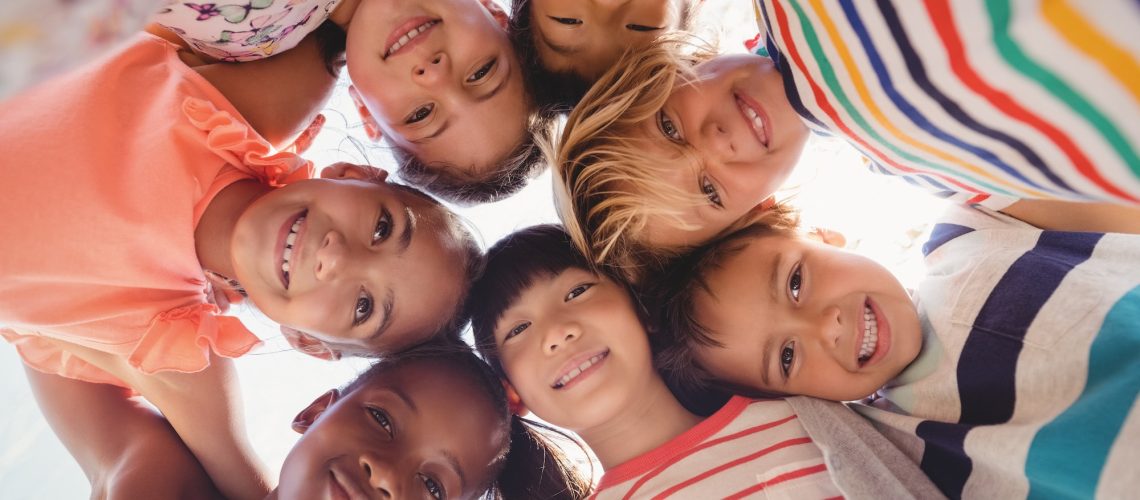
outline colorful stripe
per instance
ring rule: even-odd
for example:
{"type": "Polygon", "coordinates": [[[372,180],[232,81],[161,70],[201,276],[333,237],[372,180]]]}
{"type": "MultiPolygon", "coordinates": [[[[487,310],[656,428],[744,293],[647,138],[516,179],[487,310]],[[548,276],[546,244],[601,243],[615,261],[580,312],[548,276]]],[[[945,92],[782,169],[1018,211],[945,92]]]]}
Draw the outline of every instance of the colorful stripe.
{"type": "Polygon", "coordinates": [[[632,498],[641,487],[650,480],[660,474],[679,461],[703,450],[722,443],[734,440],[784,424],[797,418],[794,414],[793,415],[774,421],[748,428],[741,431],[704,442],[672,457],[658,466],[655,470],[642,476],[630,489],[623,498],[627,500],[632,498]]]}
{"type": "Polygon", "coordinates": [[[1113,305],[1090,348],[1087,381],[1077,401],[1052,421],[1038,431],[1029,449],[1025,468],[1026,476],[1031,478],[1029,494],[1030,499],[1068,498],[1093,498],[1103,469],[1113,445],[1140,391],[1140,286],[1131,290],[1113,305]]]}
{"type": "MultiPolygon", "coordinates": [[[[1046,120],[1022,106],[1008,94],[993,87],[984,80],[969,62],[953,13],[946,0],[924,0],[936,32],[947,50],[952,70],[967,87],[991,103],[997,110],[1033,128],[1051,140],[1073,164],[1079,173],[1106,192],[1131,202],[1140,202],[1103,178],[1088,158],[1065,133],[1046,120]]],[[[1000,35],[997,31],[1008,28],[1008,16],[1004,21],[995,19],[990,22],[995,31],[994,40],[1002,54],[1009,60],[1014,52],[1006,35],[1000,35]]],[[[993,11],[994,2],[987,2],[991,7],[991,15],[1002,13],[993,11]]]]}
{"type": "Polygon", "coordinates": [[[927,242],[922,245],[922,252],[925,257],[946,243],[955,238],[974,231],[974,229],[966,226],[948,223],[940,223],[935,225],[927,242]]]}
{"type": "Polygon", "coordinates": [[[846,124],[840,118],[836,110],[831,104],[827,96],[833,96],[851,118],[870,138],[912,164],[924,166],[936,172],[941,182],[953,186],[954,190],[975,193],[980,192],[979,188],[964,183],[955,177],[960,177],[990,193],[1010,195],[1008,191],[957,172],[947,172],[947,167],[939,166],[899,148],[885,139],[856,109],[839,84],[835,71],[829,62],[812,25],[805,19],[806,15],[800,6],[794,1],[788,1],[789,5],[795,10],[799,20],[799,26],[817,66],[830,93],[826,93],[810,74],[804,61],[790,36],[788,16],[779,3],[773,4],[776,20],[784,36],[783,40],[788,53],[811,88],[818,105],[844,134],[850,140],[854,141],[889,165],[900,171],[907,173],[920,173],[914,168],[905,166],[887,156],[858,135],[846,124]]]}
{"type": "Polygon", "coordinates": [[[818,473],[827,471],[825,464],[820,464],[782,474],[762,483],[756,485],[726,497],[726,500],[734,500],[748,497],[748,496],[759,492],[769,487],[791,480],[796,479],[818,473]]]}
{"type": "Polygon", "coordinates": [[[961,410],[957,425],[929,421],[919,424],[918,434],[927,444],[921,464],[923,470],[948,497],[959,498],[972,469],[972,464],[963,447],[966,435],[972,426],[1008,423],[1016,404],[1016,372],[1023,338],[1034,319],[1071,270],[1089,258],[1103,234],[1044,231],[1033,250],[1020,256],[999,280],[980,309],[958,359],[956,374],[961,410]]]}
{"type": "MultiPolygon", "coordinates": [[[[755,460],[776,451],[798,445],[812,443],[811,439],[807,437],[786,440],[765,448],[753,453],[722,464],[698,474],[669,488],[654,496],[655,500],[666,498],[692,485],[709,478],[721,472],[755,460]]],[[[768,484],[775,484],[782,481],[781,476],[777,476],[768,481],[763,482],[756,486],[764,486],[768,484]]],[[[635,491],[631,490],[626,497],[631,498],[635,491]]]]}

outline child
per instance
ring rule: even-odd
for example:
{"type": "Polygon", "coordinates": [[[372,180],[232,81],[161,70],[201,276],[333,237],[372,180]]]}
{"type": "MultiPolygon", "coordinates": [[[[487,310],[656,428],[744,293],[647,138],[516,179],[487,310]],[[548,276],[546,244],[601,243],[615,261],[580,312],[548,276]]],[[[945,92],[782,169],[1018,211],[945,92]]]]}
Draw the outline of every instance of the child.
{"type": "MultiPolygon", "coordinates": [[[[0,322],[28,365],[45,372],[145,391],[141,387],[64,353],[51,339],[111,353],[127,367],[133,381],[162,386],[161,380],[178,377],[180,386],[210,374],[202,371],[219,358],[240,356],[259,342],[237,319],[219,316],[209,298],[208,275],[228,276],[266,316],[299,333],[288,337],[296,348],[325,357],[396,352],[450,328],[470,276],[478,266],[478,249],[448,210],[416,191],[384,182],[385,173],[346,164],[325,170],[322,179],[308,179],[312,166],[292,153],[276,153],[243,118],[245,109],[268,107],[308,124],[332,85],[330,75],[311,81],[299,75],[268,91],[242,93],[261,78],[283,77],[298,66],[322,64],[315,43],[309,42],[277,58],[247,64],[186,67],[174,45],[144,33],[127,46],[85,68],[1,104],[0,138],[8,156],[0,170],[3,251],[0,255],[0,322]]],[[[222,464],[244,452],[218,445],[231,432],[235,448],[242,439],[229,418],[237,395],[202,383],[192,397],[168,399],[177,408],[157,404],[214,478],[220,470],[248,470],[248,474],[230,474],[237,484],[217,484],[227,496],[254,497],[265,492],[249,478],[260,478],[255,465],[222,464]]]]}
{"type": "Polygon", "coordinates": [[[553,106],[565,110],[572,109],[596,80],[615,64],[625,51],[642,47],[663,34],[677,29],[689,31],[695,9],[693,0],[638,0],[630,2],[588,2],[557,0],[517,0],[512,2],[509,34],[522,62],[525,77],[532,81],[528,86],[533,89],[538,106],[553,106]]]}
{"type": "MultiPolygon", "coordinates": [[[[798,237],[775,212],[692,253],[661,277],[651,296],[663,299],[655,316],[664,328],[658,360],[679,379],[700,385],[710,382],[746,394],[801,394],[836,400],[858,400],[879,391],[871,406],[856,407],[916,462],[949,497],[1117,497],[1136,490],[1134,428],[1140,419],[1133,407],[1140,389],[1138,321],[1140,304],[1140,235],[1045,231],[987,209],[955,206],[924,245],[929,273],[912,300],[890,273],[873,261],[798,237]]],[[[1069,203],[1068,210],[1081,210],[1084,204],[1069,203]]]]}
{"type": "Polygon", "coordinates": [[[257,60],[289,49],[308,33],[317,31],[332,39],[339,37],[352,85],[349,90],[362,118],[366,134],[375,141],[385,136],[400,166],[400,177],[451,201],[470,203],[493,201],[520,189],[540,165],[531,134],[541,129],[542,120],[532,112],[520,65],[506,34],[507,16],[493,0],[420,0],[396,3],[379,0],[266,0],[228,5],[172,2],[154,21],[175,32],[195,50],[208,57],[228,61],[257,60]]]}
{"type": "Polygon", "coordinates": [[[512,234],[489,249],[486,273],[474,286],[468,306],[479,351],[510,384],[525,406],[545,421],[576,432],[591,448],[606,471],[594,495],[599,498],[669,496],[704,498],[765,494],[817,498],[841,494],[870,497],[868,485],[877,484],[879,496],[934,493],[906,462],[894,460],[898,453],[843,407],[800,397],[785,400],[753,400],[737,397],[703,421],[680,404],[652,367],[648,336],[627,287],[588,270],[588,263],[573,249],[565,232],[558,226],[536,226],[512,234]]]}
{"type": "MultiPolygon", "coordinates": [[[[623,69],[607,75],[569,117],[554,161],[563,192],[562,216],[576,242],[594,262],[613,267],[634,278],[663,261],[709,239],[764,203],[780,185],[794,166],[808,134],[808,126],[818,128],[818,120],[804,118],[803,103],[809,96],[797,94],[785,59],[743,55],[709,58],[682,54],[687,42],[661,41],[617,65],[623,69]]],[[[1001,106],[973,97],[962,97],[962,105],[927,97],[923,108],[932,113],[942,105],[953,108],[959,117],[984,116],[989,123],[976,130],[954,123],[957,138],[929,130],[902,131],[903,125],[862,123],[858,134],[845,127],[846,120],[863,120],[854,110],[846,110],[835,130],[870,156],[874,172],[900,172],[910,184],[935,188],[940,196],[955,198],[959,192],[972,203],[980,203],[1048,228],[1032,205],[1012,202],[1017,198],[1114,202],[1140,221],[1140,166],[1123,153],[1140,143],[1137,133],[1117,141],[1130,122],[1117,119],[1118,125],[1074,118],[1069,111],[1048,112],[1056,122],[1034,119],[1033,128],[1011,123],[1001,106]],[[939,144],[908,144],[921,150],[912,154],[870,145],[863,137],[897,135],[913,138],[919,135],[939,144]],[[1080,162],[1060,152],[1075,140],[1081,143],[1080,162]],[[1019,146],[995,143],[994,137],[1003,137],[1019,146]],[[942,149],[961,146],[963,150],[947,153],[942,149]]],[[[1065,64],[1064,75],[1089,92],[1113,101],[1098,102],[1100,109],[1140,111],[1140,106],[1121,81],[1065,64]]],[[[892,101],[874,92],[866,94],[862,106],[885,109],[892,101]]],[[[882,111],[884,118],[912,110],[900,101],[901,110],[882,111]]],[[[827,93],[815,87],[814,100],[822,107],[827,93]]],[[[1134,17],[1135,10],[1128,6],[1120,18],[1134,17]]],[[[953,123],[949,117],[921,122],[953,123]]],[[[1051,99],[1045,109],[1063,105],[1051,99]]],[[[1116,4],[1096,6],[1112,12],[1116,4]]],[[[1053,35],[1037,35],[1052,44],[1053,35]]],[[[943,60],[930,54],[930,64],[943,60]]],[[[1038,96],[1026,89],[1019,95],[1038,96]]]]}
{"type": "MultiPolygon", "coordinates": [[[[280,485],[267,498],[316,498],[330,494],[342,497],[369,496],[370,491],[391,497],[472,498],[485,492],[509,498],[578,498],[588,486],[575,473],[565,456],[525,421],[509,413],[505,393],[495,374],[464,345],[434,342],[376,363],[344,388],[329,390],[297,415],[292,427],[303,435],[283,462],[280,485]]],[[[91,436],[98,436],[97,456],[76,454],[85,470],[93,479],[93,497],[156,498],[215,498],[209,478],[160,416],[123,398],[100,393],[115,388],[29,371],[38,398],[49,415],[78,403],[92,411],[76,418],[52,421],[53,427],[71,449],[84,439],[83,449],[90,449],[91,436]]]]}

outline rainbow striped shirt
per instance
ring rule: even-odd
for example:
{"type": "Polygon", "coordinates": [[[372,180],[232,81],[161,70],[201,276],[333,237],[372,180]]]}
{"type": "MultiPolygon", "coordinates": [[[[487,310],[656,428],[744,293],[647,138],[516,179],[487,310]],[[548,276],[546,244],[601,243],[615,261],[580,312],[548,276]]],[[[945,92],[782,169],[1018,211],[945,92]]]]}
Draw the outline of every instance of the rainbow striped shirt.
{"type": "Polygon", "coordinates": [[[917,464],[949,498],[1133,498],[1140,489],[1140,291],[1140,239],[1138,235],[1043,231],[996,212],[954,206],[950,215],[935,226],[924,248],[928,272],[916,295],[925,337],[919,357],[879,393],[883,397],[871,405],[855,407],[917,464]]]}
{"type": "Polygon", "coordinates": [[[1140,16],[1140,6],[1130,0],[1099,0],[1080,3],[1070,0],[754,0],[765,49],[781,71],[788,99],[811,129],[844,137],[870,159],[873,172],[902,176],[905,181],[954,200],[999,209],[1020,198],[1092,200],[1140,204],[1140,16]]]}

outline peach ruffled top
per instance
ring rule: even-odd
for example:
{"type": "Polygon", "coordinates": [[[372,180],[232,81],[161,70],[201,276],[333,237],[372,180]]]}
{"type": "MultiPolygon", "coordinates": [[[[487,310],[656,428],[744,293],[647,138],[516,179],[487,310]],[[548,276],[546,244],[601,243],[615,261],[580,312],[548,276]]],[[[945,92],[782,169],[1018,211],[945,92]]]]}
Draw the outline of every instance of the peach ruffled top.
{"type": "Polygon", "coordinates": [[[223,188],[236,181],[254,178],[273,187],[312,176],[312,165],[293,154],[276,152],[255,132],[218,90],[179,60],[175,45],[143,33],[119,50],[83,68],[0,103],[0,142],[3,146],[0,175],[0,333],[17,348],[26,363],[36,369],[86,381],[125,385],[114,377],[64,353],[43,338],[60,339],[125,357],[131,365],[146,373],[167,370],[194,372],[208,367],[210,351],[225,357],[241,356],[259,342],[236,318],[221,316],[207,298],[209,285],[195,253],[194,229],[209,202],[223,188]]]}

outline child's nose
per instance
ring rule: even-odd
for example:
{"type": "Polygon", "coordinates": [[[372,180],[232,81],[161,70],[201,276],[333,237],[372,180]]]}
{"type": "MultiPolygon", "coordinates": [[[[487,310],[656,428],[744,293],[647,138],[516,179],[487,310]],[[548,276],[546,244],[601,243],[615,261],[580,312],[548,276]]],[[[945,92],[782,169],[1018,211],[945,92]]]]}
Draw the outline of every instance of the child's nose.
{"type": "Polygon", "coordinates": [[[727,126],[721,120],[710,119],[703,123],[700,136],[702,140],[700,146],[704,154],[709,157],[723,161],[731,160],[735,154],[735,146],[732,141],[732,136],[727,126]]]}
{"type": "Polygon", "coordinates": [[[419,83],[425,85],[433,85],[446,79],[450,66],[450,62],[447,55],[443,52],[439,52],[424,60],[417,64],[413,68],[413,79],[419,83]]]}
{"type": "Polygon", "coordinates": [[[346,247],[343,235],[336,231],[329,231],[325,236],[316,252],[315,274],[317,279],[323,281],[334,279],[337,275],[344,264],[346,247]]]}
{"type": "Polygon", "coordinates": [[[381,498],[388,499],[392,499],[405,498],[401,494],[399,482],[390,464],[385,463],[379,456],[369,453],[365,453],[360,456],[359,464],[370,486],[379,493],[381,498]]]}
{"type": "Polygon", "coordinates": [[[544,351],[548,354],[552,354],[566,347],[566,345],[574,341],[581,336],[581,329],[577,322],[571,321],[564,321],[551,326],[547,332],[544,341],[544,351]]]}
{"type": "Polygon", "coordinates": [[[822,348],[839,356],[839,359],[844,361],[851,356],[844,352],[844,346],[842,342],[844,333],[848,326],[842,323],[840,315],[841,310],[838,306],[832,305],[824,308],[815,321],[815,328],[822,348]]]}

